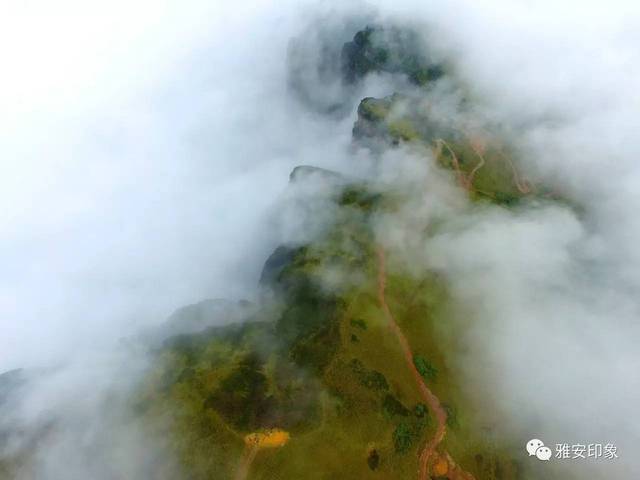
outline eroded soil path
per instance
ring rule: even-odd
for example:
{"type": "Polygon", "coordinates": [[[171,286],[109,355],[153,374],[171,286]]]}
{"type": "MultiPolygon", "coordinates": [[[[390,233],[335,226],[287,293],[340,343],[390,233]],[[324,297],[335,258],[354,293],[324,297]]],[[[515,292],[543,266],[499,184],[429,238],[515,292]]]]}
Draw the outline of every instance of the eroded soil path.
{"type": "Polygon", "coordinates": [[[448,453],[438,454],[437,448],[445,437],[447,416],[446,412],[437,396],[431,391],[416,368],[414,362],[414,356],[408,341],[394,317],[386,301],[386,257],[383,249],[380,246],[377,250],[378,268],[378,299],[380,306],[391,329],[395,335],[401,347],[406,363],[412,374],[423,399],[436,418],[436,429],[432,438],[426,443],[419,456],[419,480],[429,480],[429,469],[432,459],[437,461],[440,470],[437,474],[444,475],[450,479],[475,480],[471,474],[461,469],[454,461],[448,453]]]}
{"type": "Polygon", "coordinates": [[[456,177],[459,184],[461,186],[467,190],[470,190],[471,186],[467,177],[460,167],[460,163],[455,153],[449,144],[443,139],[436,139],[436,157],[437,159],[442,151],[443,145],[448,151],[451,156],[454,167],[456,173],[456,177]]]}
{"type": "Polygon", "coordinates": [[[480,140],[472,140],[470,143],[472,148],[476,154],[479,158],[479,161],[473,169],[469,174],[467,178],[468,186],[470,189],[473,188],[473,182],[475,175],[486,163],[484,158],[484,154],[486,147],[484,143],[480,140]]]}
{"type": "Polygon", "coordinates": [[[259,448],[260,447],[256,444],[252,445],[246,445],[241,461],[236,473],[235,480],[245,480],[247,477],[251,466],[258,452],[259,448]]]}
{"type": "MultiPolygon", "coordinates": [[[[491,196],[490,192],[485,192],[475,189],[473,185],[474,178],[476,174],[486,163],[484,156],[486,149],[486,142],[480,137],[472,137],[470,140],[470,146],[479,159],[479,161],[474,167],[469,174],[465,174],[460,165],[460,162],[452,148],[444,139],[440,138],[435,141],[435,148],[434,153],[436,158],[439,158],[442,153],[443,147],[447,149],[451,157],[458,184],[468,191],[473,191],[491,196]]],[[[512,159],[500,151],[500,156],[506,160],[511,168],[513,181],[517,189],[521,194],[526,195],[533,192],[533,187],[527,179],[522,179],[512,159]]]]}
{"type": "Polygon", "coordinates": [[[513,176],[513,181],[520,193],[525,194],[525,195],[531,193],[533,189],[530,183],[526,180],[521,179],[517,169],[513,161],[509,156],[502,154],[503,157],[506,158],[511,167],[513,176]]]}

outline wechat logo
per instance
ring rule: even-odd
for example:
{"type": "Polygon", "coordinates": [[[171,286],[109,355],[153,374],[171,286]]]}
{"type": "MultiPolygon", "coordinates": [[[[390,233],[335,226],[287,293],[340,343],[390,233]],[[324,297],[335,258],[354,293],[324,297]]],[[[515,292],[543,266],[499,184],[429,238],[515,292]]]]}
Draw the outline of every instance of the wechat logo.
{"type": "Polygon", "coordinates": [[[550,448],[546,447],[542,441],[538,439],[533,439],[526,443],[526,449],[530,457],[531,456],[536,456],[539,460],[544,461],[549,461],[552,455],[552,452],[550,448]]]}

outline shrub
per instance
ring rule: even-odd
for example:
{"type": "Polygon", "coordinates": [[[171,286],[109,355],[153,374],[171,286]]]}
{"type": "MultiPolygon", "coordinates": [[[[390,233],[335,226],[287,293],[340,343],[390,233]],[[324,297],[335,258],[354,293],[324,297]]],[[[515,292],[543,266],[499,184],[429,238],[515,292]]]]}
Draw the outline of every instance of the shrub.
{"type": "Polygon", "coordinates": [[[427,381],[435,381],[438,373],[437,369],[427,360],[423,356],[419,355],[414,355],[414,364],[417,370],[423,378],[427,381]]]}
{"type": "Polygon", "coordinates": [[[391,394],[387,394],[384,398],[383,403],[383,411],[384,415],[388,417],[392,417],[397,415],[402,416],[409,416],[410,412],[404,405],[391,394]]]}
{"type": "Polygon", "coordinates": [[[378,468],[380,461],[380,456],[376,449],[374,449],[370,451],[367,459],[367,463],[369,467],[372,471],[374,471],[378,468]]]}
{"type": "Polygon", "coordinates": [[[351,326],[354,327],[359,328],[362,330],[366,330],[367,328],[366,322],[362,319],[351,319],[350,322],[351,326]]]}
{"type": "Polygon", "coordinates": [[[416,436],[414,430],[406,423],[400,423],[396,428],[393,433],[393,440],[395,451],[398,453],[405,453],[410,450],[414,442],[416,436]]]}

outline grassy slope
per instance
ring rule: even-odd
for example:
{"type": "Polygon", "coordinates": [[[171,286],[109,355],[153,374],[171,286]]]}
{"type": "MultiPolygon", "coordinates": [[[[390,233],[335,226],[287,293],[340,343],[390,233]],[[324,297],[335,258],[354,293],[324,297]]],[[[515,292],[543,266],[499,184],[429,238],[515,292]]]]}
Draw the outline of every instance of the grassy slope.
{"type": "MultiPolygon", "coordinates": [[[[185,479],[233,479],[244,451],[244,435],[262,428],[281,427],[292,433],[290,442],[279,449],[260,451],[251,466],[249,478],[269,480],[298,478],[319,479],[416,479],[418,451],[434,431],[434,420],[418,414],[421,398],[396,340],[387,327],[376,297],[376,266],[374,237],[368,226],[368,215],[373,209],[393,209],[399,197],[370,192],[365,186],[351,186],[335,200],[343,206],[334,226],[323,239],[298,250],[276,280],[276,287],[281,289],[284,304],[277,308],[267,308],[243,325],[214,329],[200,334],[171,338],[158,353],[157,368],[151,373],[132,405],[158,438],[166,439],[169,455],[178,457],[185,479]],[[357,277],[336,295],[320,287],[319,275],[334,269],[357,277]],[[210,400],[226,388],[234,402],[254,415],[244,422],[226,412],[227,403],[210,400]],[[229,381],[252,354],[258,357],[256,369],[249,371],[249,385],[229,381]],[[380,461],[373,471],[367,460],[374,449],[380,461]]],[[[511,461],[520,454],[506,447],[508,439],[497,440],[493,433],[479,428],[475,421],[477,407],[461,394],[459,377],[448,367],[461,323],[452,321],[455,309],[444,282],[433,274],[414,279],[390,259],[386,299],[416,354],[424,358],[436,373],[427,379],[436,396],[452,408],[451,423],[443,445],[463,467],[480,480],[531,478],[511,461]]],[[[171,478],[160,466],[158,478],[171,478]]]]}
{"type": "MultiPolygon", "coordinates": [[[[365,185],[350,186],[336,200],[343,207],[326,237],[297,251],[276,281],[284,299],[282,309],[266,309],[256,318],[250,318],[245,326],[221,328],[196,335],[174,338],[159,352],[158,368],[151,374],[133,405],[159,437],[167,439],[168,449],[180,459],[186,479],[233,479],[244,450],[244,435],[261,428],[280,427],[291,431],[291,441],[281,449],[260,451],[250,469],[250,479],[416,479],[418,451],[433,432],[434,421],[415,412],[422,400],[394,336],[390,334],[376,299],[375,243],[366,216],[376,208],[393,209],[401,197],[370,192],[365,185]],[[338,296],[322,290],[319,276],[330,269],[357,276],[358,281],[340,290],[338,296]],[[258,355],[258,365],[251,371],[249,385],[230,382],[248,355],[258,355]],[[251,413],[246,419],[238,420],[233,404],[251,413]],[[373,471],[367,460],[374,449],[380,460],[373,471]],[[220,391],[231,396],[220,401],[220,391]],[[300,412],[295,409],[299,403],[305,405],[300,412]]],[[[443,281],[434,276],[416,279],[391,262],[388,279],[387,300],[415,353],[423,357],[438,373],[428,381],[435,394],[451,408],[451,422],[443,445],[463,467],[480,480],[528,478],[511,460],[514,452],[504,446],[508,439],[498,442],[492,432],[480,429],[474,421],[477,407],[461,395],[460,380],[448,366],[461,322],[451,322],[454,309],[443,281]]],[[[488,149],[486,166],[477,173],[474,186],[489,193],[475,198],[508,204],[494,195],[499,192],[515,198],[519,195],[506,168],[488,149]]],[[[463,170],[469,172],[478,161],[475,154],[465,142],[451,143],[463,170]]],[[[446,154],[439,157],[443,167],[451,167],[446,154]]]]}
{"type": "MultiPolygon", "coordinates": [[[[242,454],[244,436],[251,428],[237,429],[213,409],[204,406],[208,397],[233,370],[235,364],[249,351],[261,351],[263,362],[261,370],[272,378],[275,364],[285,362],[300,373],[296,380],[305,388],[316,389],[316,410],[292,432],[291,441],[281,449],[260,451],[251,468],[249,478],[266,480],[298,478],[321,479],[411,479],[416,477],[418,451],[432,432],[434,422],[416,414],[421,398],[395,338],[389,331],[376,299],[376,269],[373,237],[367,226],[367,211],[382,203],[384,198],[370,195],[361,187],[342,196],[344,214],[324,239],[301,250],[278,280],[292,289],[291,283],[311,279],[330,268],[360,275],[358,282],[342,290],[336,307],[324,321],[334,324],[333,333],[317,336],[318,325],[291,344],[282,345],[277,337],[284,318],[305,324],[326,295],[319,286],[302,297],[286,297],[283,314],[234,336],[233,340],[210,333],[192,358],[172,347],[163,353],[165,364],[150,382],[146,395],[147,412],[154,418],[170,416],[174,421],[172,428],[173,445],[193,479],[232,478],[242,454]],[[409,433],[410,445],[399,451],[394,433],[400,428],[409,433]],[[366,462],[373,449],[379,454],[379,465],[373,471],[366,462]],[[390,396],[402,405],[393,413],[384,403],[390,396]],[[301,343],[314,355],[299,355],[301,343]],[[317,355],[318,351],[331,352],[327,355],[317,355]]],[[[453,309],[444,282],[433,275],[415,279],[397,267],[389,272],[387,299],[415,353],[420,355],[438,372],[430,384],[443,403],[451,407],[451,422],[444,445],[461,465],[481,480],[525,478],[511,460],[512,452],[497,443],[492,433],[480,431],[474,423],[474,405],[462,396],[456,373],[448,368],[448,358],[455,349],[455,326],[461,323],[450,321],[453,309]]],[[[266,423],[263,427],[284,427],[276,423],[266,423]]]]}

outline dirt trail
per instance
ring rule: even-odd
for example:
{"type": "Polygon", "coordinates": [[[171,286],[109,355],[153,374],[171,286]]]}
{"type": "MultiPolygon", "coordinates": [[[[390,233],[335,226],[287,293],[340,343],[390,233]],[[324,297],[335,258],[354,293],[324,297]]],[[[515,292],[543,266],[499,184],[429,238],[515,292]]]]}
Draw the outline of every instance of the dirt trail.
{"type": "Polygon", "coordinates": [[[458,183],[463,187],[468,190],[471,188],[470,182],[462,170],[457,156],[453,150],[447,142],[443,139],[437,139],[436,141],[437,151],[436,155],[439,156],[442,150],[443,146],[447,148],[452,158],[453,164],[456,172],[458,183]]]}
{"type": "Polygon", "coordinates": [[[512,170],[514,183],[521,194],[526,194],[524,195],[531,193],[533,189],[530,183],[526,180],[521,180],[518,172],[511,158],[507,155],[501,153],[501,156],[507,160],[510,165],[512,170]]]}
{"type": "Polygon", "coordinates": [[[469,188],[472,188],[473,184],[473,180],[475,175],[486,163],[483,155],[485,150],[485,145],[476,141],[472,141],[471,146],[474,151],[479,158],[480,159],[477,165],[473,169],[468,176],[467,180],[469,188]]]}
{"type": "Polygon", "coordinates": [[[250,467],[254,460],[257,454],[259,449],[259,445],[257,443],[252,445],[246,445],[244,453],[240,464],[236,473],[235,480],[246,480],[250,467]]]}
{"type": "MultiPolygon", "coordinates": [[[[479,162],[474,167],[468,175],[461,169],[459,160],[451,147],[445,140],[440,138],[435,141],[436,148],[434,152],[437,159],[441,155],[443,147],[447,149],[451,155],[458,182],[466,190],[484,194],[488,194],[488,192],[484,192],[477,190],[473,187],[473,181],[476,174],[486,163],[484,156],[486,145],[481,137],[472,137],[469,142],[471,147],[479,158],[479,162]]],[[[510,164],[514,183],[517,189],[521,194],[526,195],[533,192],[533,187],[526,179],[522,179],[512,159],[500,151],[500,155],[510,164]]]]}
{"type": "MultiPolygon", "coordinates": [[[[429,467],[432,457],[439,456],[436,450],[446,434],[446,425],[447,415],[438,398],[428,387],[423,378],[417,370],[414,363],[414,357],[409,342],[396,321],[386,301],[386,258],[383,250],[380,246],[377,250],[378,264],[378,301],[391,329],[396,336],[403,352],[408,367],[412,373],[422,397],[429,408],[434,413],[437,422],[436,429],[432,439],[428,441],[420,454],[419,461],[419,480],[429,480],[429,467]]],[[[448,474],[447,479],[475,480],[473,475],[461,469],[453,460],[447,452],[442,457],[446,460],[448,474]]]]}
{"type": "Polygon", "coordinates": [[[463,188],[470,191],[474,191],[473,180],[476,174],[486,163],[483,154],[485,150],[485,145],[481,139],[474,138],[470,142],[471,147],[479,158],[479,162],[474,167],[468,175],[461,169],[459,160],[453,149],[451,147],[444,139],[441,138],[436,140],[436,147],[435,154],[437,159],[440,155],[443,147],[446,147],[451,156],[458,182],[463,188]]]}

